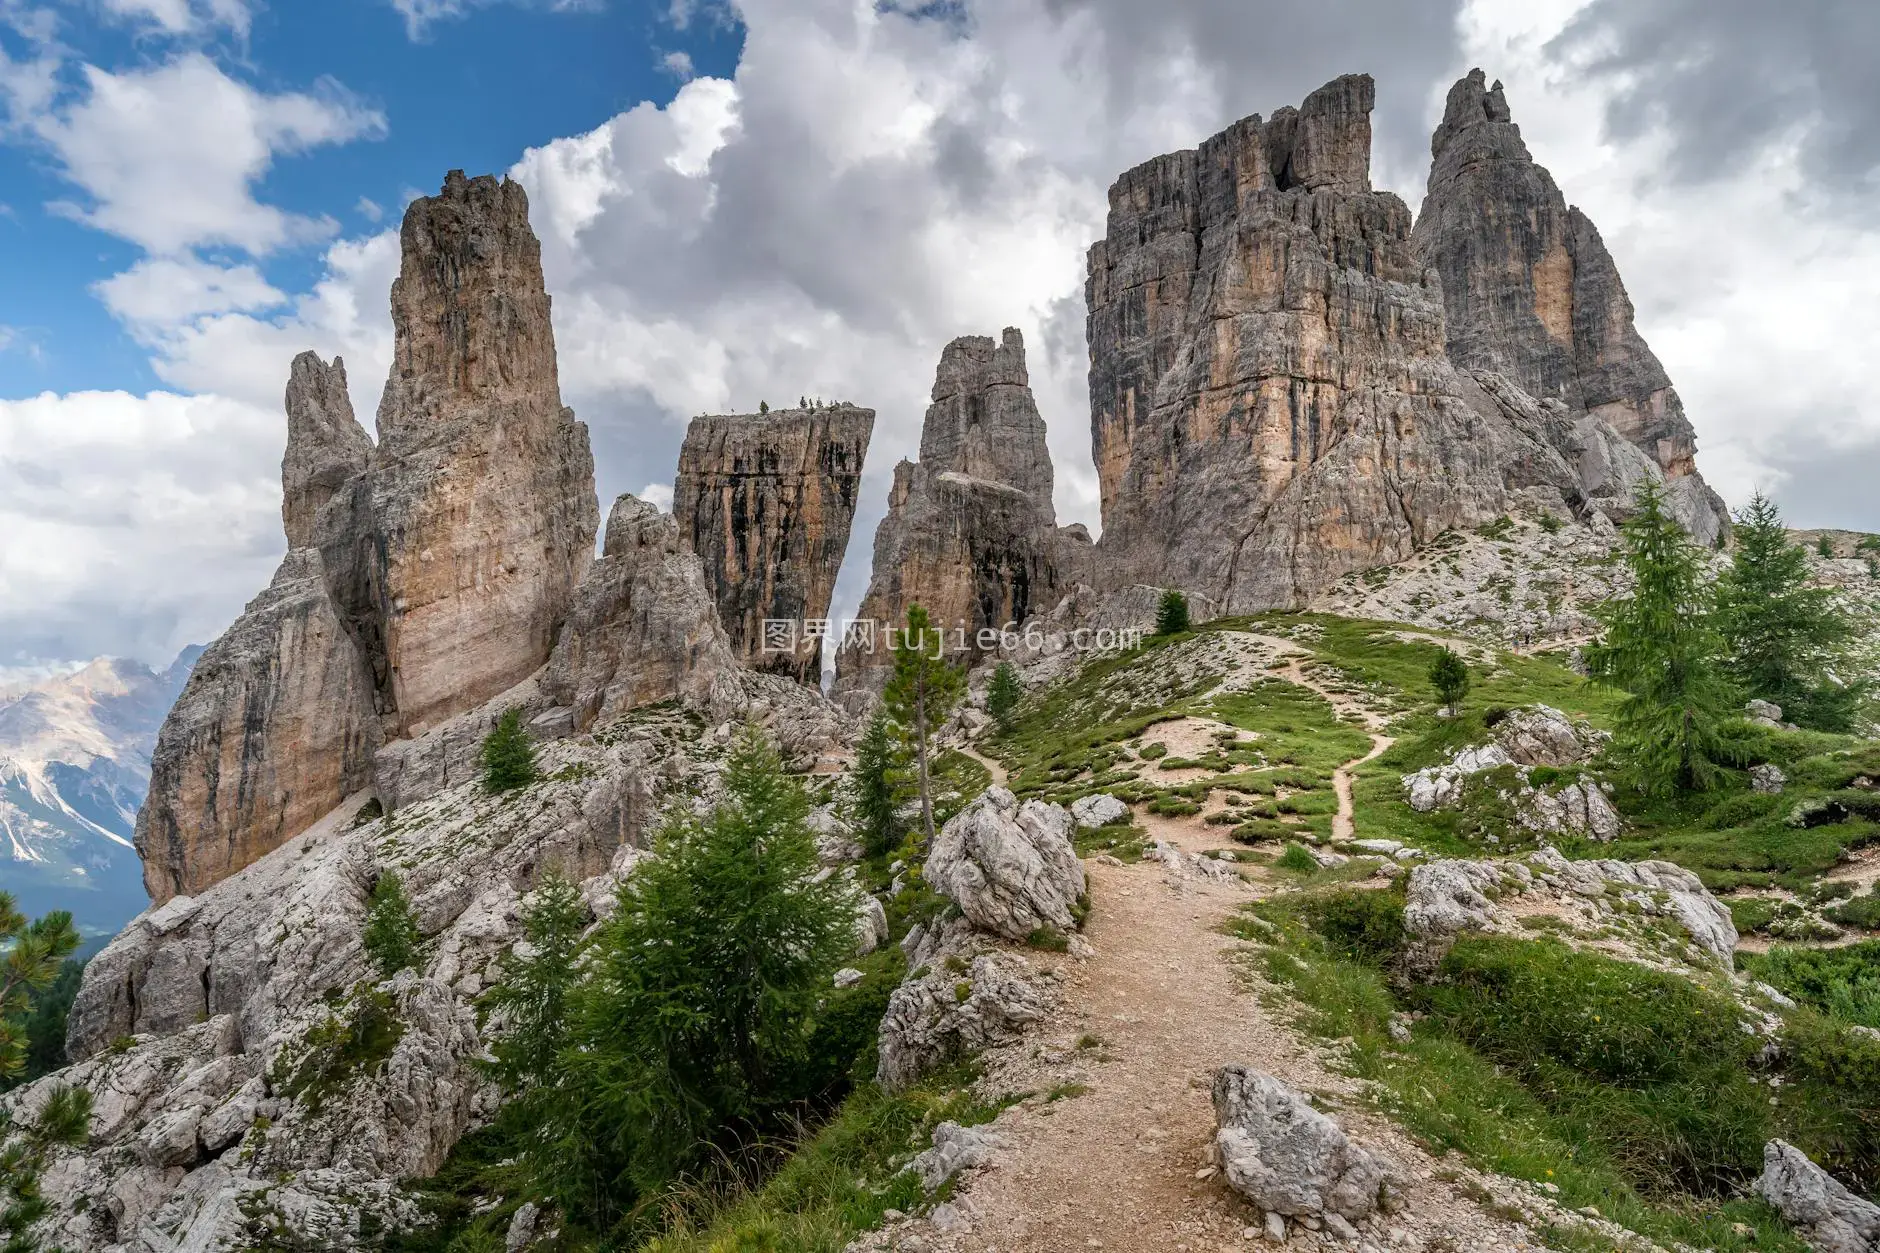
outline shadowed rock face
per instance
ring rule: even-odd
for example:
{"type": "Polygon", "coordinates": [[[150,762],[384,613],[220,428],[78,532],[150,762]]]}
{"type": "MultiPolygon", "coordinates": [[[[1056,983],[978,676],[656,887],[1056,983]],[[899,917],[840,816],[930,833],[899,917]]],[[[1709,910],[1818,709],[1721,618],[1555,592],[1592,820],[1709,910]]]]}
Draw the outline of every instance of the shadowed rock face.
{"type": "Polygon", "coordinates": [[[373,752],[380,742],[367,674],[327,595],[321,557],[316,549],[291,548],[268,589],[250,603],[235,624],[204,652],[160,732],[152,760],[152,787],[138,818],[134,841],[144,864],[146,887],[155,903],[200,890],[258,859],[311,825],[350,794],[370,785],[373,752]]]}
{"type": "MultiPolygon", "coordinates": [[[[983,336],[957,339],[944,350],[924,422],[919,463],[901,461],[895,471],[888,512],[875,535],[872,578],[858,616],[879,625],[904,623],[908,607],[919,604],[946,630],[963,629],[966,652],[977,653],[975,638],[981,628],[998,628],[1052,607],[1069,584],[1066,572],[1089,543],[1081,528],[1057,529],[1051,497],[1052,473],[1043,423],[1029,389],[1022,336],[1008,328],[998,344],[983,336]]],[[[846,647],[838,660],[842,687],[866,686],[892,663],[892,655],[878,640],[876,648],[846,647]]]]}
{"type": "Polygon", "coordinates": [[[874,422],[875,411],[848,405],[754,415],[701,416],[691,423],[681,453],[673,498],[679,534],[703,562],[705,577],[736,656],[752,666],[815,684],[820,678],[820,641],[799,639],[794,649],[765,649],[761,624],[769,618],[799,623],[827,617],[838,571],[849,541],[864,462],[874,422]]]}
{"type": "Polygon", "coordinates": [[[378,413],[379,445],[369,477],[376,564],[370,590],[382,628],[396,732],[408,735],[478,705],[525,678],[545,662],[591,556],[598,515],[586,428],[561,404],[550,312],[525,192],[514,182],[451,173],[440,195],[412,202],[401,229],[402,268],[392,292],[396,356],[378,413]]]}
{"type": "Polygon", "coordinates": [[[544,677],[544,687],[554,703],[572,708],[577,731],[644,704],[677,699],[700,704],[709,697],[714,681],[737,664],[710,594],[699,557],[685,547],[673,518],[630,494],[617,498],[608,521],[603,557],[590,570],[544,677]]]}
{"type": "MultiPolygon", "coordinates": [[[[1673,478],[1695,474],[1693,430],[1666,373],[1635,327],[1631,302],[1598,231],[1579,209],[1568,206],[1549,172],[1531,159],[1498,82],[1489,87],[1479,68],[1453,85],[1432,142],[1433,165],[1413,238],[1418,257],[1439,272],[1443,286],[1449,355],[1462,368],[1498,372],[1538,399],[1556,399],[1605,421],[1673,478]]],[[[1721,518],[1722,504],[1705,491],[1710,505],[1721,518]]]]}

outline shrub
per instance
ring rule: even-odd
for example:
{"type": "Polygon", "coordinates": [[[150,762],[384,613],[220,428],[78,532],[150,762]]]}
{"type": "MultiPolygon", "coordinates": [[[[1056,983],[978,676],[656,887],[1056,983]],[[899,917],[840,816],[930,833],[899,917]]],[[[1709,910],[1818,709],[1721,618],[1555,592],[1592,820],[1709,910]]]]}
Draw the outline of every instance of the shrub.
{"type": "Polygon", "coordinates": [[[521,709],[511,708],[503,713],[482,746],[482,762],[484,770],[484,788],[491,793],[500,793],[524,787],[535,781],[538,776],[534,745],[521,723],[521,709]]]}
{"type": "Polygon", "coordinates": [[[1443,706],[1453,710],[1466,695],[1470,686],[1470,675],[1467,665],[1454,650],[1444,647],[1429,671],[1429,680],[1443,706]]]}
{"type": "Polygon", "coordinates": [[[397,872],[387,869],[381,873],[371,892],[362,942],[365,952],[382,977],[389,979],[400,971],[417,963],[422,936],[397,872]]]}
{"type": "Polygon", "coordinates": [[[1777,946],[1762,954],[1746,954],[1741,962],[1744,970],[1787,995],[1836,1019],[1851,1024],[1880,1029],[1880,941],[1865,941],[1837,949],[1813,949],[1777,946]]]}
{"type": "Polygon", "coordinates": [[[1297,843],[1289,843],[1275,863],[1279,869],[1301,873],[1315,872],[1321,867],[1308,849],[1297,843]]]}
{"type": "Polygon", "coordinates": [[[1301,915],[1340,954],[1375,967],[1387,965],[1401,952],[1406,938],[1404,918],[1404,896],[1401,889],[1377,890],[1359,890],[1347,889],[1310,898],[1301,904],[1301,915]]]}
{"type": "Polygon", "coordinates": [[[1874,890],[1863,896],[1852,898],[1845,903],[1827,911],[1826,916],[1836,923],[1865,930],[1880,930],[1880,884],[1876,884],[1874,890]]]}
{"type": "Polygon", "coordinates": [[[1014,726],[1017,710],[1023,694],[1015,668],[1008,662],[1000,662],[994,671],[988,687],[986,704],[987,712],[1001,732],[1010,732],[1014,726]]]}

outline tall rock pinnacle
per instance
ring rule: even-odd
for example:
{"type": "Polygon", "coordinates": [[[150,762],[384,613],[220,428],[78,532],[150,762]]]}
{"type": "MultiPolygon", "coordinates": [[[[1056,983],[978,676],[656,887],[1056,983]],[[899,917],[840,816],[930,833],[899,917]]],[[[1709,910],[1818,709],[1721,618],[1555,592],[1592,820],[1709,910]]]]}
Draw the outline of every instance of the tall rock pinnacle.
{"type": "Polygon", "coordinates": [[[525,193],[518,183],[451,172],[440,195],[412,202],[401,230],[402,267],[392,293],[396,356],[378,413],[379,443],[371,473],[371,510],[381,564],[373,581],[398,732],[408,735],[479,704],[525,678],[545,662],[592,554],[598,514],[586,428],[561,404],[549,303],[525,193]]]}
{"type": "Polygon", "coordinates": [[[373,444],[355,418],[347,388],[347,378],[343,361],[336,357],[330,366],[313,352],[304,352],[293,360],[285,397],[289,439],[282,466],[284,526],[290,548],[314,544],[317,514],[348,480],[364,472],[373,444]]]}
{"type": "MultiPolygon", "coordinates": [[[[1499,373],[1539,400],[1553,399],[1603,420],[1647,454],[1673,480],[1694,475],[1695,435],[1670,380],[1634,325],[1633,309],[1611,256],[1591,220],[1567,202],[1547,170],[1534,162],[1512,117],[1499,81],[1490,86],[1478,68],[1450,88],[1443,119],[1432,137],[1433,165],[1412,240],[1419,257],[1441,274],[1449,354],[1459,367],[1499,373]]],[[[1708,528],[1698,516],[1684,519],[1696,533],[1721,525],[1722,504],[1696,481],[1673,489],[1693,514],[1708,509],[1718,516],[1708,528]]]]}
{"type": "MultiPolygon", "coordinates": [[[[1008,328],[998,344],[986,337],[963,337],[945,348],[924,421],[919,462],[900,462],[895,469],[888,510],[875,535],[872,577],[858,617],[876,627],[901,625],[911,604],[925,607],[935,624],[964,636],[949,636],[949,648],[962,639],[967,653],[977,652],[976,635],[983,628],[1000,628],[1052,607],[1069,584],[1065,569],[1079,557],[1077,539],[1057,529],[1051,496],[1052,470],[1042,421],[1029,388],[1022,336],[1008,328]]],[[[874,648],[848,647],[839,655],[839,685],[846,690],[870,687],[892,662],[892,653],[879,641],[874,648]]]]}
{"type": "Polygon", "coordinates": [[[674,512],[680,535],[698,555],[734,652],[746,664],[816,684],[820,675],[820,637],[806,637],[799,624],[827,618],[836,579],[850,536],[864,461],[875,421],[875,411],[845,404],[806,410],[773,411],[759,415],[712,415],[693,419],[682,448],[674,492],[674,512]],[[788,641],[763,639],[763,622],[778,619],[794,624],[788,641]]]}

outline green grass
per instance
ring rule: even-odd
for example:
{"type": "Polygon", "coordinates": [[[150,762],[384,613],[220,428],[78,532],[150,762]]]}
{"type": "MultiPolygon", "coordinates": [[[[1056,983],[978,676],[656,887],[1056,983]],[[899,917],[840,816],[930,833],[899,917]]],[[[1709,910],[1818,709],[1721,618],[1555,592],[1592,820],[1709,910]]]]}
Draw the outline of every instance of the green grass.
{"type": "Polygon", "coordinates": [[[1746,973],[1778,989],[1786,995],[1840,1021],[1880,1029],[1880,939],[1832,949],[1809,949],[1777,945],[1764,954],[1739,954],[1737,965],[1746,973]]]}
{"type": "Polygon", "coordinates": [[[1876,884],[1867,894],[1849,899],[1844,903],[1826,911],[1826,916],[1833,921],[1842,925],[1869,931],[1880,931],[1880,884],[1876,884]]]}
{"type": "MultiPolygon", "coordinates": [[[[1435,1152],[1454,1151],[1479,1168],[1560,1188],[1559,1200],[1570,1208],[1595,1205],[1606,1217],[1662,1243],[1672,1241],[1715,1250],[1780,1250],[1797,1253],[1804,1249],[1767,1206],[1732,1195],[1702,1198],[1659,1190],[1655,1170],[1642,1179],[1628,1173],[1629,1160],[1593,1133],[1594,1110],[1556,1106],[1524,1083],[1518,1058],[1504,1063],[1468,1043],[1439,1016],[1418,1022],[1408,1043],[1394,1043],[1387,1032],[1392,1016],[1403,1008],[1383,970],[1353,956],[1361,953],[1373,960],[1396,951],[1386,891],[1372,901],[1336,905],[1308,894],[1278,898],[1257,905],[1239,934],[1264,946],[1259,958],[1264,974],[1302,1007],[1299,1026],[1322,1039],[1351,1041],[1344,1052],[1351,1072],[1370,1083],[1376,1104],[1435,1152]],[[1313,926],[1314,917],[1331,934],[1322,936],[1313,926]]],[[[1715,1021],[1684,1034],[1719,1048],[1734,1045],[1712,1031],[1715,1021]]],[[[1576,1247],[1564,1232],[1543,1233],[1555,1247],[1576,1247]]],[[[1651,1061],[1661,1061],[1667,1048],[1647,1041],[1651,1061]]]]}

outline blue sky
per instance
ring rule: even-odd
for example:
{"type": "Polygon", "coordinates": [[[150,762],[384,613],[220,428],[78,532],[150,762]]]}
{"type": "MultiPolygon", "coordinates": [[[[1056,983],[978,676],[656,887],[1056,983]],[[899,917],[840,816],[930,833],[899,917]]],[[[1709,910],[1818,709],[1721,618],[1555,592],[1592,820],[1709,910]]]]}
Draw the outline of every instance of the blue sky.
{"type": "MultiPolygon", "coordinates": [[[[83,63],[118,72],[159,65],[185,47],[211,55],[227,72],[267,94],[342,89],[385,119],[382,136],[280,156],[254,186],[256,198],[294,213],[334,218],[338,233],[361,233],[395,218],[411,195],[433,192],[443,170],[504,171],[532,144],[585,131],[644,100],[666,103],[684,81],[663,60],[682,53],[697,73],[727,75],[736,66],[741,27],[724,11],[674,25],[670,0],[616,0],[607,6],[557,9],[510,3],[488,4],[425,22],[414,38],[408,20],[386,0],[278,0],[254,10],[246,36],[223,27],[180,39],[164,36],[149,23],[75,5],[61,9],[58,37],[74,54],[59,76],[68,85],[81,80],[83,63]]],[[[12,328],[16,346],[0,355],[0,396],[109,387],[143,391],[160,385],[148,356],[91,291],[91,285],[131,266],[140,249],[48,206],[85,199],[44,146],[27,143],[0,145],[0,275],[0,325],[12,328]]],[[[310,245],[277,252],[259,262],[266,279],[285,292],[304,290],[319,274],[320,248],[310,245]]],[[[31,44],[0,28],[0,48],[22,60],[31,44]]]]}
{"type": "Polygon", "coordinates": [[[625,491],[664,501],[688,418],[813,395],[879,411],[837,611],[858,602],[894,462],[914,454],[935,363],[950,338],[1020,328],[1053,452],[1060,522],[1098,523],[1084,343],[1084,252],[1104,232],[1107,187],[1120,172],[1356,70],[1377,77],[1373,180],[1417,207],[1445,90],[1474,65],[1501,79],[1530,149],[1597,224],[1699,434],[1699,468],[1734,506],[1764,487],[1798,524],[1880,529],[1880,416],[1867,363],[1880,336],[1880,146],[1879,13],[1679,0],[463,0],[0,0],[0,616],[0,678],[7,669],[117,655],[163,664],[183,645],[211,640],[267,582],[280,557],[281,395],[290,359],[303,349],[345,358],[357,414],[369,430],[391,354],[388,303],[400,209],[453,169],[511,174],[528,190],[554,309],[564,399],[590,427],[603,506],[625,491]]]}

